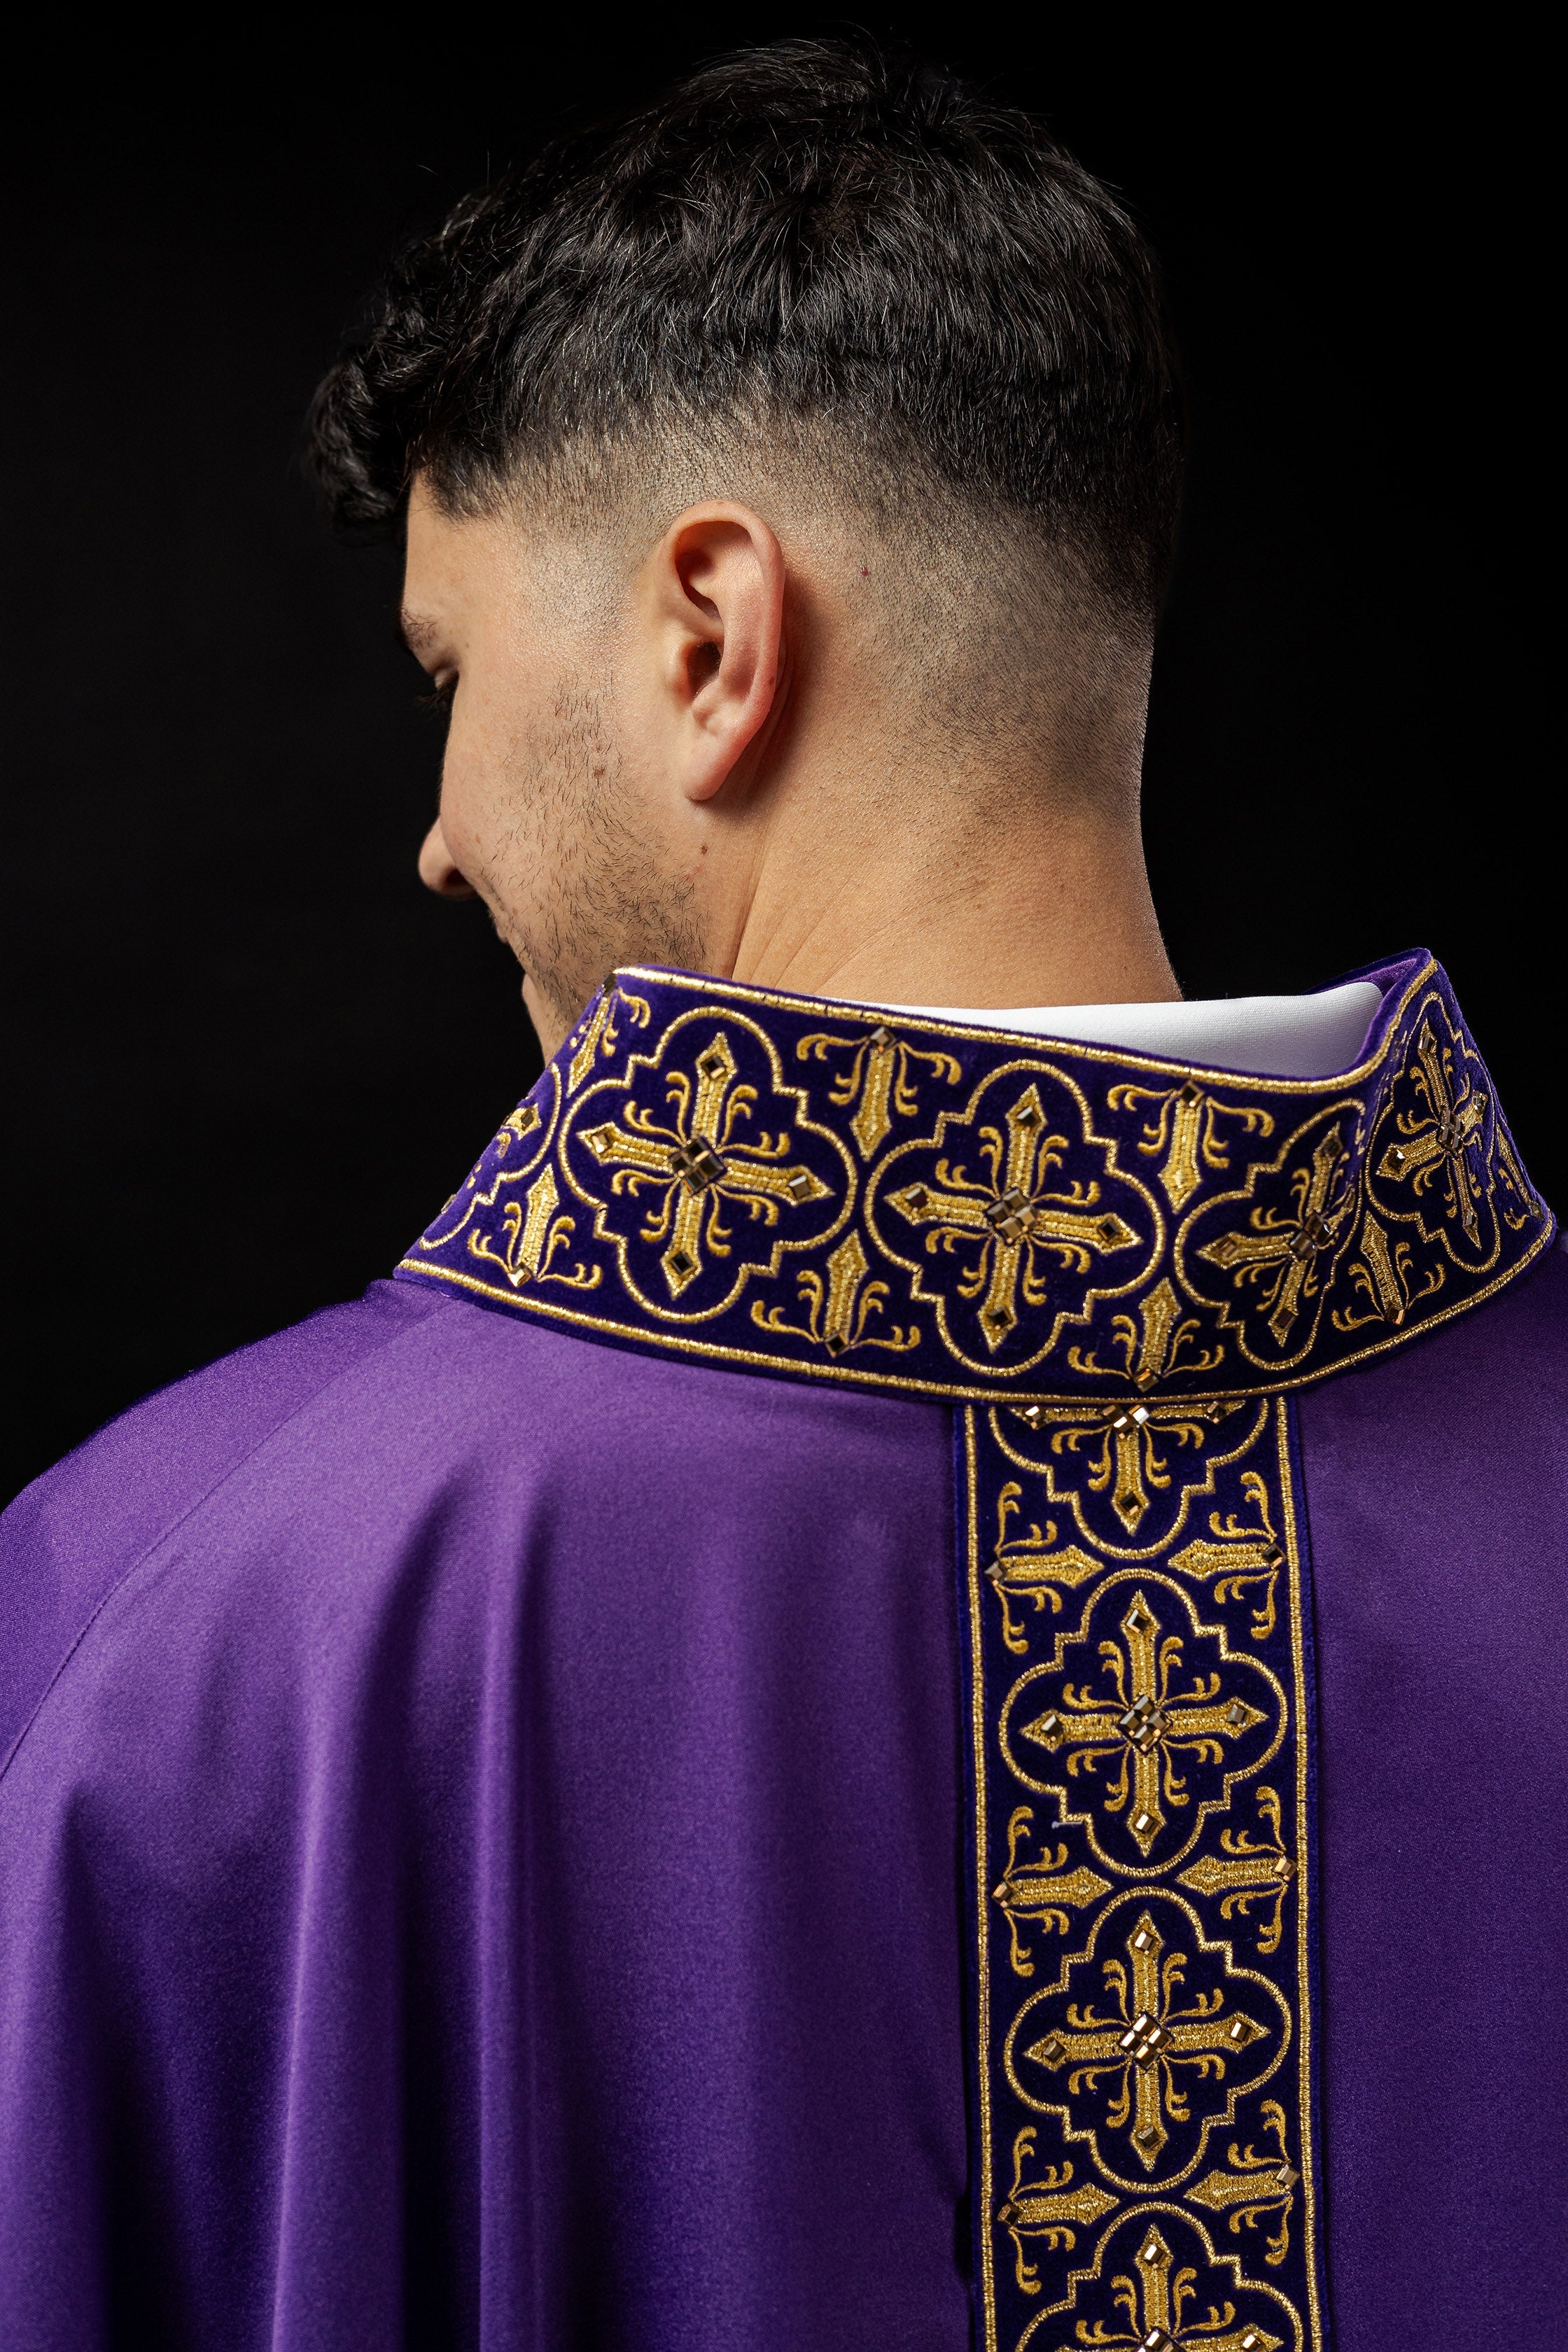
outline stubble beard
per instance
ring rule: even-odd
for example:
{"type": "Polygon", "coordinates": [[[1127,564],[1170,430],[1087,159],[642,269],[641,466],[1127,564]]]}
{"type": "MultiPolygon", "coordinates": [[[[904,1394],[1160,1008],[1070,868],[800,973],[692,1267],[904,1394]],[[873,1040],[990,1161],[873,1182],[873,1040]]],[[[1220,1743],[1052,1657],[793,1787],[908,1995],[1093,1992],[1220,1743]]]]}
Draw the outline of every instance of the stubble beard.
{"type": "Polygon", "coordinates": [[[657,845],[637,829],[642,803],[626,779],[625,758],[610,736],[597,696],[564,684],[557,689],[552,723],[521,746],[509,796],[523,814],[491,871],[476,877],[500,934],[513,952],[542,1003],[563,1031],[571,1028],[601,982],[614,970],[632,962],[701,971],[709,965],[691,877],[662,870],[657,845]],[[521,887],[506,887],[506,868],[518,870],[521,887]]]}

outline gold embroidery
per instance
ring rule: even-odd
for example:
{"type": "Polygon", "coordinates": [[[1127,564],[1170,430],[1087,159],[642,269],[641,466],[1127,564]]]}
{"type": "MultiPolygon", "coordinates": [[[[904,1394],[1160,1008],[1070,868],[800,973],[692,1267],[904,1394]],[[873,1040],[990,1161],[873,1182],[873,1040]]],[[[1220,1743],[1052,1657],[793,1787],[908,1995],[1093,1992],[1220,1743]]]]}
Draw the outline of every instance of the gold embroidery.
{"type": "Polygon", "coordinates": [[[1265,1956],[1278,1950],[1281,1940],[1283,1903],[1296,1867],[1284,1849],[1279,1796],[1273,1789],[1265,1786],[1257,1790],[1257,1809],[1273,1830],[1273,1844],[1259,1844],[1246,1832],[1226,1828],[1220,1836],[1223,1857],[1209,1853],[1181,1873],[1176,1883],[1205,1896],[1224,1892],[1219,1910],[1222,1919],[1247,1914],[1254,1903],[1273,1897],[1272,1914],[1261,1926],[1256,1948],[1265,1956]]]}
{"type": "Polygon", "coordinates": [[[647,1027],[651,1020],[651,1009],[645,998],[619,991],[613,974],[605,986],[592,1011],[568,1066],[567,1091],[574,1094],[593,1068],[600,1053],[609,1058],[618,1040],[615,1021],[617,1012],[624,1012],[635,1026],[647,1027]]]}
{"type": "Polygon", "coordinates": [[[1037,1614],[1048,1604],[1058,1614],[1063,1604],[1057,1585],[1072,1589],[1103,1570],[1103,1563],[1074,1545],[1058,1548],[1056,1523],[1047,1522],[1043,1535],[1038,1524],[1031,1524],[1026,1536],[1007,1536],[1007,1523],[1017,1508],[1022,1489],[1016,1480],[1003,1486],[998,1500],[998,1532],[995,1556],[984,1573],[997,1593],[1003,1615],[1003,1639],[1007,1648],[1019,1655],[1027,1652],[1027,1637],[1012,1615],[1009,1598],[1031,1598],[1037,1614]]]}
{"type": "Polygon", "coordinates": [[[815,1032],[798,1041],[797,1058],[825,1060],[830,1052],[849,1051],[853,1057],[849,1068],[837,1079],[828,1100],[840,1108],[855,1101],[858,1088],[860,1100],[848,1125],[863,1158],[869,1160],[891,1130],[893,1113],[910,1118],[919,1111],[918,1094],[908,1072],[910,1062],[930,1062],[935,1076],[953,1085],[963,1076],[959,1062],[943,1051],[921,1051],[881,1024],[861,1039],[815,1032]]]}
{"type": "Polygon", "coordinates": [[[1259,1473],[1251,1470],[1241,1473],[1240,1485],[1261,1523],[1256,1529],[1239,1527],[1236,1514],[1212,1513],[1209,1525],[1215,1540],[1194,1539],[1172,1557],[1172,1568],[1199,1582],[1214,1581],[1214,1599],[1221,1604],[1260,1584],[1263,1588],[1261,1600],[1255,1605],[1252,1630],[1255,1640],[1265,1641],[1276,1625],[1274,1594],[1279,1570],[1285,1564],[1285,1552],[1270,1522],[1267,1482],[1259,1473]]]}
{"type": "MultiPolygon", "coordinates": [[[[1152,2218],[1144,2221],[1131,2273],[1118,2273],[1111,2282],[1111,2301],[1126,2318],[1129,2332],[1112,2331],[1097,2322],[1091,2329],[1080,2319],[1076,2346],[1062,2346],[1059,2352],[1081,2352],[1081,2347],[1127,2347],[1127,2352],[1279,2352],[1285,2340],[1256,2321],[1237,2324],[1235,2302],[1209,2303],[1204,2318],[1187,2308],[1198,2301],[1198,2266],[1176,2263],[1165,2237],[1152,2218]]],[[[1020,2340],[1019,2352],[1035,2330],[1032,2326],[1020,2340]]]]}
{"type": "Polygon", "coordinates": [[[526,1206],[513,1196],[503,1206],[501,1221],[504,1246],[496,1250],[481,1228],[469,1231],[468,1250],[475,1258],[489,1259],[501,1267],[514,1288],[531,1281],[549,1279],[586,1290],[596,1288],[602,1277],[602,1268],[579,1265],[568,1274],[551,1272],[552,1261],[575,1230],[572,1215],[556,1216],[559,1194],[553,1171],[548,1165],[525,1195],[526,1206]]]}
{"type": "Polygon", "coordinates": [[[828,1258],[826,1283],[814,1268],[804,1268],[796,1279],[809,1310],[805,1327],[790,1323],[782,1307],[766,1307],[761,1300],[752,1301],[752,1319],[760,1328],[795,1333],[823,1346],[835,1357],[866,1345],[904,1351],[920,1345],[919,1326],[876,1335],[867,1333],[868,1319],[882,1312],[890,1286],[884,1279],[871,1282],[860,1290],[870,1267],[858,1232],[850,1232],[828,1258]]]}
{"type": "Polygon", "coordinates": [[[1426,1106],[1426,1115],[1400,1112],[1396,1116],[1397,1139],[1388,1144],[1376,1166],[1379,1177],[1406,1184],[1418,1199],[1441,1177],[1447,1215],[1458,1218],[1472,1245],[1479,1245],[1480,1236],[1477,1205],[1481,1191],[1468,1160],[1468,1149],[1480,1136],[1487,1107],[1486,1094],[1468,1085],[1455,1096],[1452,1046],[1439,1047],[1430,1020],[1421,1028],[1410,1073],[1416,1091],[1426,1106]]]}
{"type": "Polygon", "coordinates": [[[1259,1106],[1223,1102],[1199,1087],[1191,1076],[1180,1087],[1163,1091],[1125,1084],[1113,1087],[1107,1099],[1110,1109],[1131,1108],[1142,1101],[1157,1105],[1156,1117],[1145,1126],[1137,1150],[1148,1157],[1166,1152],[1159,1178],[1173,1209],[1182,1209],[1203,1183],[1200,1158],[1205,1168],[1224,1171],[1230,1166],[1228,1152],[1218,1139],[1217,1122],[1226,1118],[1240,1120],[1244,1132],[1269,1136],[1275,1125],[1271,1115],[1259,1106]]]}
{"type": "MultiPolygon", "coordinates": [[[[1114,1685],[1114,1697],[1067,1682],[1057,1702],[1020,1727],[1019,1735],[1054,1757],[1060,1750],[1068,1779],[1093,1773],[1103,1759],[1117,1767],[1102,1801],[1106,1813],[1127,1813],[1127,1827],[1145,1860],[1168,1822],[1163,1805],[1177,1811],[1190,1803],[1184,1779],[1175,1770],[1175,1758],[1184,1751],[1205,1762],[1223,1760],[1222,1742],[1233,1743],[1268,1719],[1264,1711],[1243,1699],[1218,1671],[1195,1675],[1189,1691],[1173,1692],[1171,1679],[1182,1664],[1183,1636],[1166,1635],[1142,1589],[1138,1589],[1120,1622],[1123,1643],[1101,1639],[1097,1647],[1114,1685]]],[[[1019,1683],[1015,1698],[1033,1677],[1019,1683]]]]}
{"type": "Polygon", "coordinates": [[[1026,2186],[1022,2176],[1025,2163],[1033,2154],[1037,2133],[1036,2126],[1025,2126],[1016,2136],[1013,2147],[1014,2175],[1010,2195],[998,2212],[998,2221],[1012,2238],[1016,2250],[1016,2278],[1025,2294],[1037,2294],[1041,2291],[1038,2266],[1027,2261],[1023,2242],[1026,2237],[1041,2238],[1049,2251],[1070,2250],[1077,2242],[1075,2224],[1089,2225],[1115,2208],[1119,2200],[1090,2182],[1070,2189],[1074,2168],[1069,2159],[1058,2168],[1047,2168],[1043,2179],[1026,2186]]]}
{"type": "MultiPolygon", "coordinates": [[[[1059,2000],[1093,1947],[1064,1963],[1060,1986],[1033,1997],[1021,2010],[1007,2046],[1006,2064],[1016,2090],[1030,2105],[1061,2115],[1068,2137],[1088,2140],[1098,2151],[1100,2136],[1125,2134],[1146,2174],[1153,2171],[1171,2137],[1170,2126],[1194,2124],[1192,2102],[1202,2094],[1215,2110],[1202,2128],[1201,2147],[1213,2122],[1230,2118],[1239,2094],[1275,2068],[1279,2033],[1279,2020],[1265,2023],[1234,2002],[1226,1987],[1231,1972],[1222,1954],[1207,1969],[1212,1981],[1184,2003],[1180,1997],[1192,1961],[1186,1951],[1169,1949],[1150,1908],[1139,1911],[1121,1949],[1100,1964],[1105,1989],[1115,2000],[1115,2014],[1100,2015],[1090,2001],[1059,2000]],[[1024,2065],[1037,2068],[1047,2079],[1062,2075],[1065,2098],[1059,2107],[1019,2073],[1024,2065]],[[1242,2063],[1256,2045],[1257,2058],[1242,2063]]],[[[1265,1979],[1254,1977],[1251,1987],[1269,1991],[1265,1979]]]]}
{"type": "Polygon", "coordinates": [[[979,1242],[978,1255],[955,1287],[963,1299],[985,1298],[978,1317],[989,1348],[997,1349],[1017,1323],[1019,1294],[1030,1307],[1046,1304],[1046,1279],[1036,1270],[1035,1251],[1055,1254],[1063,1265],[1087,1273],[1096,1256],[1136,1246],[1140,1238],[1118,1213],[1097,1207],[1099,1185],[1076,1183],[1061,1193],[1046,1192],[1043,1182],[1068,1149],[1066,1136],[1047,1133],[1038,1088],[1030,1083],[1005,1113],[1005,1132],[988,1125],[979,1130],[980,1156],[990,1165],[990,1182],[973,1180],[945,1159],[938,1160],[935,1187],[913,1182],[889,1195],[889,1205],[914,1226],[928,1227],[927,1252],[979,1242]]]}
{"type": "Polygon", "coordinates": [[[1304,1297],[1311,1297],[1318,1287],[1316,1258],[1336,1240],[1353,1198],[1343,1183],[1346,1161],[1339,1124],[1320,1134],[1308,1164],[1297,1170],[1290,1178],[1291,1211],[1254,1207],[1247,1231],[1227,1233],[1201,1247],[1197,1255],[1224,1270],[1236,1272],[1237,1284],[1258,1282],[1263,1289],[1268,1327],[1281,1346],[1287,1344],[1304,1297]]]}
{"type": "Polygon", "coordinates": [[[727,1038],[721,1030],[696,1060],[696,1087],[682,1069],[668,1073],[667,1094],[674,1108],[674,1126],[664,1126],[632,1103],[626,1111],[626,1127],[610,1122],[583,1130],[583,1139],[601,1165],[613,1169],[613,1192],[655,1187],[662,1200],[641,1228],[645,1242],[669,1241],[660,1261],[672,1297],[679,1297],[701,1271],[704,1248],[715,1257],[729,1256],[732,1235],[721,1218],[721,1201],[744,1206],[754,1219],[775,1224],[781,1202],[797,1206],[827,1197],[827,1187],[807,1168],[786,1161],[791,1138],[784,1134],[746,1143],[735,1132],[757,1098],[756,1087],[736,1082],[737,1066],[727,1038]]]}
{"type": "Polygon", "coordinates": [[[1229,2229],[1237,2234],[1243,2225],[1253,2229],[1261,2214],[1278,2218],[1278,2232],[1268,2239],[1265,2260],[1275,2266],[1283,2263],[1289,2249],[1289,2220],[1300,2175],[1288,2161],[1285,2111],[1276,2100],[1265,2100],[1259,2111],[1262,2121],[1278,2140],[1279,2157],[1233,2144],[1228,2152],[1231,2171],[1215,2169],[1186,2192],[1189,2201],[1204,2205],[1215,2212],[1229,2211],[1229,2229]]]}
{"type": "Polygon", "coordinates": [[[1068,1848],[1047,1849],[1043,1859],[1019,1864],[1018,1851],[1034,1822],[1034,1808],[1017,1807],[1009,1821],[1007,1866],[992,1896],[1008,1918],[1011,1938],[1011,1964],[1016,1973],[1026,1978],[1035,1972],[1029,1947],[1021,1940],[1018,1920],[1030,1917],[1047,1932],[1054,1929],[1065,1936],[1070,1927],[1066,1906],[1079,1907],[1111,1891],[1110,1883],[1087,1868],[1066,1871],[1068,1848]]]}

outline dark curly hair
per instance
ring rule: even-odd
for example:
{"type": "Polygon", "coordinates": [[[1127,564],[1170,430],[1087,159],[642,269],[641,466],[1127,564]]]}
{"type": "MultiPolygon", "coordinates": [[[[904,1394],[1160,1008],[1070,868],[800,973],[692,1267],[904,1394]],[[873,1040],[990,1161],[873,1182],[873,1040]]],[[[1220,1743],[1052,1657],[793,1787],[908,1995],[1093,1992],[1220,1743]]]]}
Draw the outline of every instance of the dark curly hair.
{"type": "Polygon", "coordinates": [[[319,389],[310,424],[311,466],[341,525],[395,533],[416,469],[449,512],[482,511],[532,468],[546,475],[695,436],[706,450],[757,451],[771,436],[827,472],[837,495],[898,511],[921,494],[985,509],[1078,560],[1116,605],[1152,615],[1169,572],[1180,488],[1183,431],[1173,356],[1150,251],[1114,197],[1038,126],[913,58],[860,42],[785,41],[710,66],[656,104],[555,143],[530,165],[463,199],[442,226],[396,260],[369,317],[319,389]]]}

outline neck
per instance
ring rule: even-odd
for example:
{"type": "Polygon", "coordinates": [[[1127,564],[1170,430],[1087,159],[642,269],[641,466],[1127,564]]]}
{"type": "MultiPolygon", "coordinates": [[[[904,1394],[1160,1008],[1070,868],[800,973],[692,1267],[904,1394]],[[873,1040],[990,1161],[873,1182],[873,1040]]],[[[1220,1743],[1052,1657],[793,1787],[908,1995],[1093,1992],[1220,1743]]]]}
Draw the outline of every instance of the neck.
{"type": "Polygon", "coordinates": [[[1144,866],[1134,805],[1106,814],[1083,800],[995,792],[964,779],[957,788],[909,781],[903,771],[899,787],[878,798],[859,791],[831,796],[840,821],[828,824],[821,796],[803,793],[763,845],[728,959],[714,967],[742,982],[860,1001],[981,1008],[1171,1001],[1181,996],[1162,941],[1144,866]]]}

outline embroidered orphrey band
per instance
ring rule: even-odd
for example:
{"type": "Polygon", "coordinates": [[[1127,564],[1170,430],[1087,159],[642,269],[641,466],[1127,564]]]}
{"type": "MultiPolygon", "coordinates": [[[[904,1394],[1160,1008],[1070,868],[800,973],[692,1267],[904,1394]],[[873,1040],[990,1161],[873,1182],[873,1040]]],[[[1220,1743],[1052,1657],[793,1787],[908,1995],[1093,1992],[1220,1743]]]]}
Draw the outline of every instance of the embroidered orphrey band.
{"type": "Polygon", "coordinates": [[[1240,1403],[960,1412],[960,1483],[973,1838],[976,2263],[983,2351],[1320,2352],[1325,2343],[1314,2116],[1310,1614],[1291,1469],[1288,1402],[1260,1398],[1240,1403]]]}
{"type": "Polygon", "coordinates": [[[1320,1079],[1255,1076],[652,970],[616,974],[397,1272],[601,1340],[734,1368],[949,1402],[961,1434],[959,1542],[973,1784],[976,2293],[984,2352],[1326,2352],[1313,2098],[1310,1614],[1290,1454],[1290,1391],[1395,1348],[1493,1295],[1549,1245],[1554,1223],[1521,1167],[1489,1076],[1440,969],[1419,953],[1379,971],[1384,1003],[1355,1068],[1320,1079]]]}

